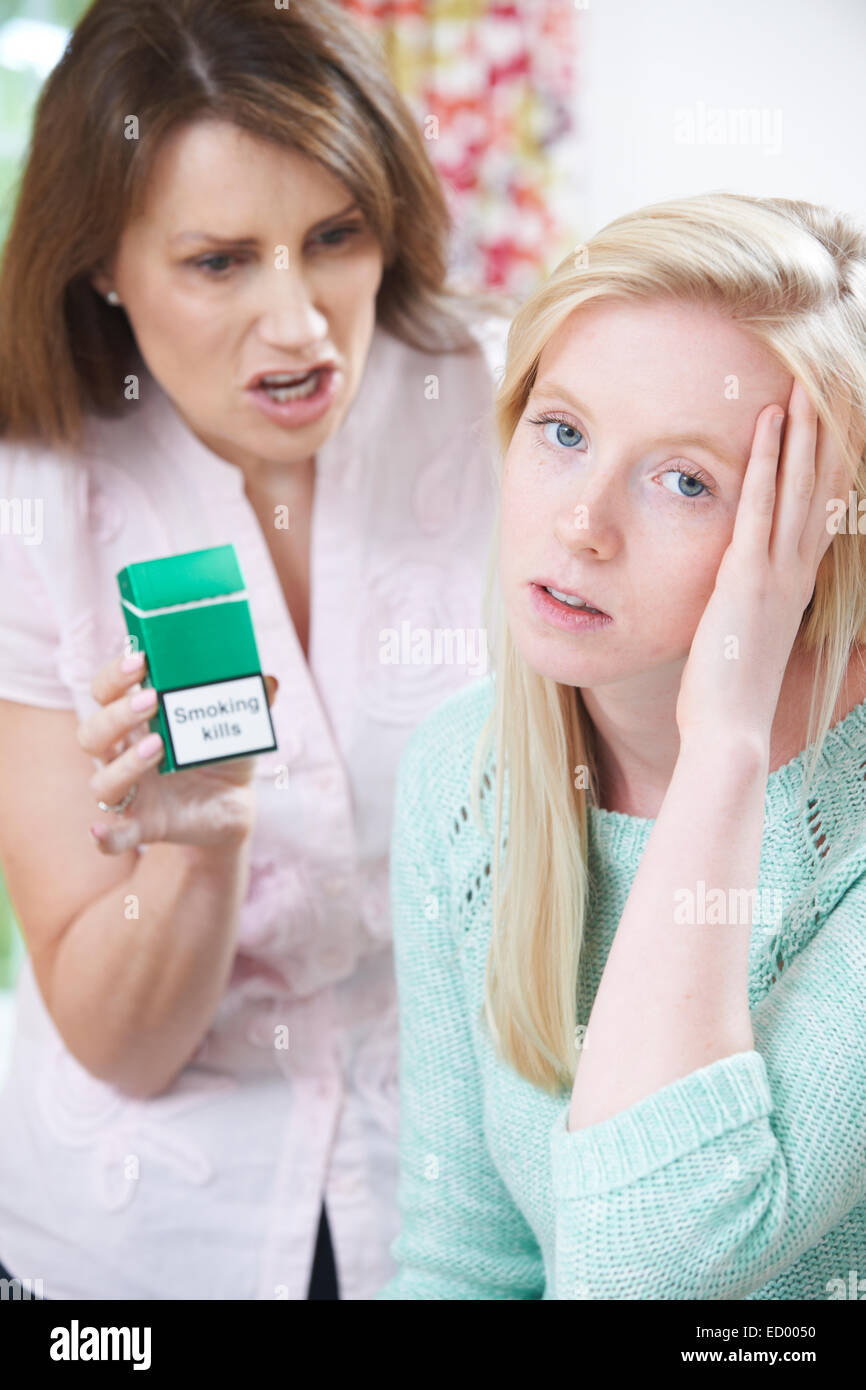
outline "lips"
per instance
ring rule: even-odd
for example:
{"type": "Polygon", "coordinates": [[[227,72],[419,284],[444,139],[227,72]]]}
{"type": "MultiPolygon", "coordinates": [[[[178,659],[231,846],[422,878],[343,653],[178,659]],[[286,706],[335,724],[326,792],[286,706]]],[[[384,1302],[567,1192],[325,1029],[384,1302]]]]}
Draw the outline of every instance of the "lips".
{"type": "Polygon", "coordinates": [[[584,592],[570,589],[564,584],[545,578],[531,582],[539,587],[551,590],[555,590],[562,594],[566,594],[571,598],[578,599],[588,607],[595,609],[604,616],[610,616],[593,597],[584,592]]]}
{"type": "Polygon", "coordinates": [[[296,383],[316,371],[324,371],[336,369],[336,359],[326,359],[305,367],[293,368],[285,366],[274,366],[260,370],[246,382],[246,389],[258,389],[265,378],[274,377],[291,377],[296,383]]]}

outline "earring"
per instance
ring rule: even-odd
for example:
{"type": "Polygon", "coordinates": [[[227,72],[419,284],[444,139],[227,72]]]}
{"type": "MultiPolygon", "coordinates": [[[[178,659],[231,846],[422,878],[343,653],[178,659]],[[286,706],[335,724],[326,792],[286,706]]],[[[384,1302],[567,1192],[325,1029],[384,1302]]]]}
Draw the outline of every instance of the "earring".
{"type": "Polygon", "coordinates": [[[115,306],[120,304],[119,294],[113,288],[105,296],[108,303],[115,306]]]}

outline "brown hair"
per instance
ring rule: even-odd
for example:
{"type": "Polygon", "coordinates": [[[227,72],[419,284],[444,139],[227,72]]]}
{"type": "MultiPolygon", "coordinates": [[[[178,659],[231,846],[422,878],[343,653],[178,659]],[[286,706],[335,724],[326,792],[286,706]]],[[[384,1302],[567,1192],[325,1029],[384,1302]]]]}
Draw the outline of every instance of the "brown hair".
{"type": "Polygon", "coordinates": [[[303,154],[329,170],[354,195],[383,249],[384,269],[376,306],[377,321],[397,338],[421,350],[467,352],[476,345],[466,325],[469,311],[504,307],[445,287],[449,210],[414,119],[372,43],[331,0],[279,9],[270,0],[97,0],[79,22],[37,102],[30,147],[0,270],[0,436],[76,446],[81,439],[85,411],[109,416],[123,410],[122,379],[143,365],[126,313],[107,306],[90,281],[90,274],[113,256],[126,222],[142,208],[156,155],[167,133],[200,118],[226,119],[249,133],[303,154]],[[137,118],[138,139],[123,138],[131,115],[137,118]]]}

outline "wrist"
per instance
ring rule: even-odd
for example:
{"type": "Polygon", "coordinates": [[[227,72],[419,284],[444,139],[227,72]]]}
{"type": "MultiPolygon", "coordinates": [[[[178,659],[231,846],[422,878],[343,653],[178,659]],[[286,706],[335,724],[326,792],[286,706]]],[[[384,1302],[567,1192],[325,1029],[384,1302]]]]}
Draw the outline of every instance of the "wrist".
{"type": "Polygon", "coordinates": [[[681,735],[678,762],[691,768],[700,768],[715,776],[726,773],[736,777],[767,776],[770,753],[770,737],[755,729],[720,729],[709,736],[704,732],[681,735]]]}
{"type": "Polygon", "coordinates": [[[180,859],[194,867],[201,866],[213,871],[221,866],[228,869],[247,856],[252,842],[253,828],[252,824],[244,827],[235,826],[217,841],[203,843],[183,842],[166,842],[180,859]]]}

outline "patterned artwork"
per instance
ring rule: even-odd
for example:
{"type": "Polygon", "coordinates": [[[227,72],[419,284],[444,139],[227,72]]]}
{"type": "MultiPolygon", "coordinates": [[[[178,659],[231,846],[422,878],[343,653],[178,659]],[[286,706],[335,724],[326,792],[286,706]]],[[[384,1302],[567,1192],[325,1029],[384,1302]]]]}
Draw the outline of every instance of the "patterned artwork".
{"type": "Polygon", "coordinates": [[[580,239],[577,229],[582,167],[575,112],[578,75],[580,7],[569,0],[341,0],[345,8],[383,46],[395,82],[407,100],[430,147],[431,161],[442,179],[455,222],[452,280],[468,289],[501,289],[523,297],[580,239]]]}

